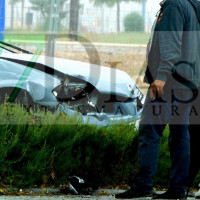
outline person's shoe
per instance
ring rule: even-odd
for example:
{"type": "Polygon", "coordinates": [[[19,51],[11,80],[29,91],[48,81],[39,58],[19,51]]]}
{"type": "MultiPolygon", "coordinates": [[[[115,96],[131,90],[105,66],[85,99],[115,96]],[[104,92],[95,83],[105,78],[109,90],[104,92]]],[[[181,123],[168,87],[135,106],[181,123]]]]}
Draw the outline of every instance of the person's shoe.
{"type": "Polygon", "coordinates": [[[173,191],[167,190],[167,191],[161,194],[155,194],[153,195],[153,199],[175,199],[173,200],[177,199],[184,200],[188,198],[186,197],[185,193],[178,193],[173,191]]]}
{"type": "Polygon", "coordinates": [[[115,194],[115,198],[122,199],[129,199],[133,198],[148,197],[152,197],[152,193],[142,192],[132,188],[133,189],[130,189],[122,193],[120,193],[116,195],[115,194]]]}

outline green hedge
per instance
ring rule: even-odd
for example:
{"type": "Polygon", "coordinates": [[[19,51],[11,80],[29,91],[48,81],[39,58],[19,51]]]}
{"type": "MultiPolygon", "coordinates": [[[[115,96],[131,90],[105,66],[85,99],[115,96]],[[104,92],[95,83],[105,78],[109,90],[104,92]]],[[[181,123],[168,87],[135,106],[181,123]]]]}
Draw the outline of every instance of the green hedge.
{"type": "MultiPolygon", "coordinates": [[[[62,115],[53,114],[49,112],[28,113],[18,105],[5,104],[0,106],[0,163],[0,173],[1,181],[11,186],[18,187],[30,187],[36,185],[41,185],[47,176],[49,185],[57,185],[64,184],[70,175],[76,175],[83,178],[94,187],[105,186],[115,186],[127,183],[131,185],[138,168],[137,155],[137,131],[133,125],[123,124],[112,125],[108,127],[103,127],[99,128],[93,125],[83,125],[79,119],[75,116],[69,117],[62,115]]],[[[167,143],[168,129],[167,129],[161,142],[161,148],[158,171],[155,181],[157,185],[167,186],[167,180],[169,176],[169,171],[170,163],[167,143]]]]}
{"type": "Polygon", "coordinates": [[[125,31],[127,32],[131,32],[135,31],[139,32],[144,31],[144,18],[137,12],[133,12],[129,14],[124,18],[124,23],[125,31]]]}
{"type": "Polygon", "coordinates": [[[130,172],[135,170],[135,164],[137,148],[136,142],[137,132],[134,127],[126,124],[113,125],[109,127],[105,127],[99,128],[93,125],[83,125],[79,119],[75,116],[69,117],[62,115],[53,114],[49,112],[28,113],[18,105],[5,104],[0,106],[0,148],[1,152],[0,157],[0,176],[2,181],[7,184],[19,187],[25,187],[42,184],[44,175],[48,177],[48,183],[56,185],[65,183],[68,176],[73,175],[77,175],[84,178],[87,182],[97,186],[112,185],[128,180],[130,172]],[[135,144],[131,148],[132,143],[135,144]],[[56,175],[56,179],[52,178],[56,175]]]}

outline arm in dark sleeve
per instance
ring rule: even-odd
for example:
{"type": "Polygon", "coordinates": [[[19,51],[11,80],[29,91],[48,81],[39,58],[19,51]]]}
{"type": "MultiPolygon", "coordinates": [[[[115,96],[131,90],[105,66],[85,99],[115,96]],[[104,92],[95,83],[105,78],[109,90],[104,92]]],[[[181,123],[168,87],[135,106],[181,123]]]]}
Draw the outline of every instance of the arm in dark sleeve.
{"type": "Polygon", "coordinates": [[[181,56],[181,50],[182,40],[184,21],[185,20],[183,12],[180,6],[169,6],[168,7],[164,9],[162,17],[160,22],[158,22],[157,26],[156,31],[158,31],[159,42],[160,56],[160,60],[157,77],[156,79],[159,80],[166,82],[168,75],[171,75],[174,64],[178,62],[181,56]]]}

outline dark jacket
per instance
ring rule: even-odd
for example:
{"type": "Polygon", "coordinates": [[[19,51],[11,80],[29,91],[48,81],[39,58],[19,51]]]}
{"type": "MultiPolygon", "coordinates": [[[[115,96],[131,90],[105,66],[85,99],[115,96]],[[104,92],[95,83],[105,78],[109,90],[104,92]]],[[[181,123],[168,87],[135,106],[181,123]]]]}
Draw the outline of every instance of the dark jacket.
{"type": "Polygon", "coordinates": [[[191,87],[195,86],[199,86],[200,80],[200,1],[196,0],[166,0],[161,7],[160,15],[156,24],[151,49],[148,56],[148,66],[145,75],[144,81],[151,84],[155,79],[166,81],[171,83],[175,87],[180,87],[184,86],[188,87],[187,85],[189,82],[191,87]]]}

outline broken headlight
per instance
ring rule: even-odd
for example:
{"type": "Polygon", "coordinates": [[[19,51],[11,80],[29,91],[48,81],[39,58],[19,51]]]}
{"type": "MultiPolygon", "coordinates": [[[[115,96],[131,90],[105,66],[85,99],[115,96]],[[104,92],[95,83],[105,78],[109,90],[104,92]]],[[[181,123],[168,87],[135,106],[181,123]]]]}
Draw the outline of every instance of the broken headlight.
{"type": "Polygon", "coordinates": [[[88,83],[78,79],[72,78],[71,78],[67,76],[63,82],[52,91],[54,95],[57,99],[60,102],[64,102],[68,104],[69,108],[70,108],[77,111],[83,113],[81,114],[86,115],[89,113],[93,112],[97,112],[97,106],[96,108],[98,96],[97,95],[97,91],[88,83]]]}
{"type": "Polygon", "coordinates": [[[64,81],[52,91],[55,97],[60,101],[73,101],[82,98],[86,96],[86,92],[83,90],[86,88],[87,84],[83,82],[79,82],[75,80],[73,82],[73,80],[71,81],[67,76],[64,81]]]}

